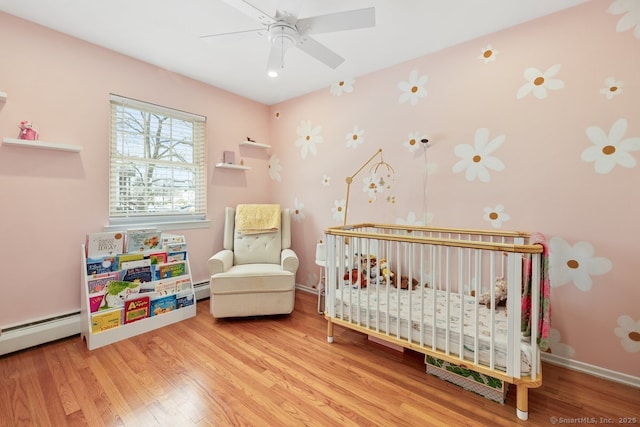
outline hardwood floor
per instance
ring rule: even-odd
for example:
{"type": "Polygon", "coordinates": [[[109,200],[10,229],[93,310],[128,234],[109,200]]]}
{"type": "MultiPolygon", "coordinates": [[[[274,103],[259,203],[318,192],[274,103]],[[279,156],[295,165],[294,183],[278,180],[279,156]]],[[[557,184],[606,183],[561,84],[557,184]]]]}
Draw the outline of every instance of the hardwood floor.
{"type": "Polygon", "coordinates": [[[463,426],[488,425],[497,426],[566,424],[602,424],[602,418],[610,419],[612,424],[621,424],[624,418],[635,418],[635,424],[640,424],[640,390],[548,364],[543,365],[543,387],[529,391],[529,422],[518,421],[515,412],[515,388],[510,389],[506,405],[495,403],[425,373],[423,356],[414,352],[399,353],[370,342],[361,334],[336,326],[334,344],[326,342],[326,320],[317,314],[315,295],[298,291],[295,311],[291,316],[226,320],[215,320],[208,313],[208,300],[198,302],[198,315],[194,318],[89,352],[79,335],[0,358],[0,426],[297,426],[463,426]]]}

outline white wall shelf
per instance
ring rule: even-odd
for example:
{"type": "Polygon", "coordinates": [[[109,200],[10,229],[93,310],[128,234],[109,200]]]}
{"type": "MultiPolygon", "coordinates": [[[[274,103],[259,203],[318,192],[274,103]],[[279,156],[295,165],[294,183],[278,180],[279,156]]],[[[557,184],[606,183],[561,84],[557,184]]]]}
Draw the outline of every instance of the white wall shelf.
{"type": "Polygon", "coordinates": [[[218,168],[234,169],[239,170],[249,170],[252,168],[247,166],[242,165],[223,163],[217,163],[215,166],[218,168]]]}
{"type": "Polygon", "coordinates": [[[7,98],[8,97],[6,92],[4,92],[0,91],[0,102],[6,102],[7,98]]]}
{"type": "Polygon", "coordinates": [[[82,147],[73,145],[64,144],[47,142],[38,140],[22,140],[22,139],[3,137],[3,145],[23,146],[44,149],[63,151],[78,152],[82,151],[82,147]]]}
{"type": "Polygon", "coordinates": [[[243,146],[250,146],[258,148],[266,149],[270,149],[271,147],[270,145],[266,144],[259,143],[250,141],[243,141],[238,145],[243,146]]]}

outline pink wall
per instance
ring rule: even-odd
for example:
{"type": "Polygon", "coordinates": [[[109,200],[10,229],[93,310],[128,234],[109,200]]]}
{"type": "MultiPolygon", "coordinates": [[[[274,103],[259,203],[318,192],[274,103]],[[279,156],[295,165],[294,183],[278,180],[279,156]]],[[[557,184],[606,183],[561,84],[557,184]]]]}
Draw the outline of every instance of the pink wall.
{"type": "Polygon", "coordinates": [[[637,266],[640,207],[637,185],[640,180],[640,88],[640,41],[632,31],[615,31],[621,16],[606,12],[611,2],[591,2],[572,9],[356,79],[351,91],[333,95],[329,88],[271,107],[271,141],[279,141],[275,162],[281,166],[278,202],[300,210],[293,225],[294,245],[302,261],[297,282],[311,287],[316,285],[318,270],[314,263],[315,241],[323,237],[323,228],[341,224],[341,216],[333,217],[332,208],[345,201],[346,179],[379,148],[383,148],[385,160],[395,168],[395,205],[379,201],[369,205],[362,191],[364,172],[353,181],[349,222],[368,221],[399,223],[421,221],[426,210],[433,226],[543,231],[550,243],[552,290],[552,354],[638,377],[640,373],[640,283],[637,266]],[[619,163],[606,173],[597,173],[595,163],[581,159],[590,146],[599,157],[606,158],[587,135],[587,128],[597,127],[604,138],[619,119],[626,119],[627,127],[618,129],[618,140],[610,139],[605,145],[617,144],[617,154],[627,150],[625,168],[619,163]],[[478,129],[488,129],[488,141],[504,141],[496,149],[480,153],[489,172],[487,182],[466,179],[463,160],[457,154],[472,150],[478,129]],[[524,73],[527,68],[536,68],[545,75],[546,96],[539,99],[531,92],[518,98],[518,93],[527,83],[524,73]],[[413,72],[426,96],[403,102],[402,96],[413,72]],[[412,152],[405,144],[411,136],[427,137],[434,145],[425,152],[421,147],[412,152]],[[612,76],[622,89],[610,99],[601,92],[612,76]],[[312,136],[307,154],[296,143],[301,136],[312,136]],[[485,212],[497,211],[502,222],[484,220],[485,212]],[[485,62],[480,56],[491,44],[494,60],[485,62]],[[492,156],[499,161],[498,168],[487,162],[492,156]],[[561,65],[555,76],[551,69],[556,64],[561,65]],[[353,133],[361,144],[353,145],[353,133]]]}
{"type": "Polygon", "coordinates": [[[41,140],[82,146],[80,154],[0,145],[0,198],[2,202],[0,231],[5,243],[0,246],[1,270],[0,325],[5,326],[79,309],[80,246],[88,232],[100,231],[108,222],[109,93],[113,93],[207,116],[208,196],[208,216],[213,222],[209,229],[186,230],[194,282],[209,280],[205,262],[220,246],[224,205],[253,200],[267,201],[269,185],[262,177],[268,168],[264,153],[244,153],[237,144],[248,135],[258,139],[266,139],[268,135],[268,108],[260,104],[61,34],[0,12],[0,59],[0,91],[8,93],[8,101],[0,106],[0,136],[17,138],[19,121],[30,119],[39,132],[41,140]],[[212,165],[221,161],[223,150],[235,150],[254,170],[245,172],[216,169],[212,165]]]}

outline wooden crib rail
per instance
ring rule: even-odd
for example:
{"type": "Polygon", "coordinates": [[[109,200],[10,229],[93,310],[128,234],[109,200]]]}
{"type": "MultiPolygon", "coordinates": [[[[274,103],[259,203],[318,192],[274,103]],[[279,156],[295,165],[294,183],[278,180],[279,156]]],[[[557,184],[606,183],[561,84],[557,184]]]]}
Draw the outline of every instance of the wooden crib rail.
{"type": "Polygon", "coordinates": [[[390,224],[378,223],[360,223],[356,224],[349,224],[342,226],[328,227],[332,230],[347,230],[367,228],[378,228],[403,231],[409,232],[414,231],[435,232],[440,233],[479,235],[488,236],[521,237],[526,238],[530,237],[532,233],[528,232],[516,231],[510,230],[508,231],[500,230],[468,229],[462,228],[436,227],[426,226],[390,224]]]}
{"type": "Polygon", "coordinates": [[[420,227],[416,226],[404,226],[385,224],[366,223],[344,226],[330,227],[325,230],[325,234],[345,237],[362,238],[411,243],[428,244],[461,248],[469,248],[496,251],[532,254],[543,253],[543,245],[536,244],[530,245],[473,240],[469,240],[411,235],[415,232],[429,232],[483,236],[493,236],[517,238],[528,238],[531,233],[517,232],[497,232],[485,230],[475,230],[448,228],[420,227]],[[371,228],[401,231],[405,230],[406,234],[388,234],[371,231],[363,231],[371,228]]]}

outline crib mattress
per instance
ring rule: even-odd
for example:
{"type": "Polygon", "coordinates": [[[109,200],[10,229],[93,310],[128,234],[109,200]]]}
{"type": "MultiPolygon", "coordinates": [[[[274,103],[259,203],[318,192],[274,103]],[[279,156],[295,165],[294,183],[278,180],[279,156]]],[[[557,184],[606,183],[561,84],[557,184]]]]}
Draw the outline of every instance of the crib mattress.
{"type": "MultiPolygon", "coordinates": [[[[463,334],[462,344],[465,360],[473,362],[477,352],[479,364],[490,367],[493,361],[493,369],[506,371],[507,349],[507,317],[503,307],[491,310],[477,303],[476,298],[466,295],[462,298],[456,293],[428,288],[413,290],[399,290],[393,286],[375,285],[359,289],[349,285],[340,285],[336,291],[336,317],[341,318],[379,332],[401,337],[428,348],[433,348],[460,357],[461,337],[461,326],[463,334]],[[493,336],[493,349],[491,345],[491,336],[493,336]],[[449,322],[447,329],[447,317],[449,322]]],[[[531,368],[531,347],[528,343],[520,342],[520,369],[522,374],[528,374],[531,368]]]]}

